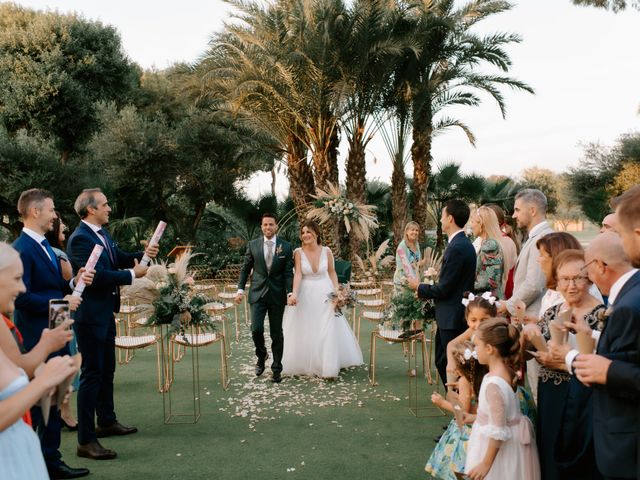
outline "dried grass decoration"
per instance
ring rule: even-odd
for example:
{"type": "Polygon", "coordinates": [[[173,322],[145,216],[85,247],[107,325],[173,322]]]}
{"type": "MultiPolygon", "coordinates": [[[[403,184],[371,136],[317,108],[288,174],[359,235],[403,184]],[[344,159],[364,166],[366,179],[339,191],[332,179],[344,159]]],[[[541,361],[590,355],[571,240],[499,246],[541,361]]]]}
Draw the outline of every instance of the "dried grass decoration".
{"type": "Polygon", "coordinates": [[[353,201],[345,197],[340,190],[338,186],[329,183],[325,191],[317,187],[317,194],[311,197],[315,199],[314,206],[307,214],[307,219],[314,219],[323,224],[332,219],[336,218],[340,221],[343,221],[347,232],[353,234],[358,241],[368,241],[371,235],[371,231],[378,228],[378,222],[374,212],[376,207],[372,205],[364,205],[353,201]]]}
{"type": "Polygon", "coordinates": [[[194,283],[193,276],[188,269],[189,261],[193,256],[191,252],[187,252],[177,259],[173,265],[157,264],[151,266],[144,278],[136,280],[132,286],[128,288],[126,294],[138,303],[139,309],[147,309],[150,314],[147,325],[158,325],[165,324],[170,325],[169,332],[185,334],[185,328],[196,327],[210,331],[214,331],[215,327],[209,316],[203,307],[209,300],[204,295],[194,292],[191,287],[194,283]]]}

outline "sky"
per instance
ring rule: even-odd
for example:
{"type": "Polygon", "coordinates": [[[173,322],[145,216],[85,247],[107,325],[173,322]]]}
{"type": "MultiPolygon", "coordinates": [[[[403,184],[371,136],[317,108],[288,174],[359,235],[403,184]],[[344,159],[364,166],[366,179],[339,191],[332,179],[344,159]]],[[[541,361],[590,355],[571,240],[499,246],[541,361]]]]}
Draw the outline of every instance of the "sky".
{"type": "MultiPolygon", "coordinates": [[[[463,108],[448,112],[469,125],[477,138],[476,148],[470,145],[460,130],[450,130],[434,140],[433,155],[435,164],[451,161],[461,163],[463,171],[516,177],[526,168],[535,166],[561,172],[580,163],[584,144],[594,142],[611,146],[621,134],[640,130],[640,63],[637,52],[640,41],[640,12],[632,9],[618,14],[597,9],[573,6],[570,0],[519,0],[511,11],[488,18],[477,25],[477,32],[508,32],[520,34],[522,42],[508,48],[513,64],[509,74],[533,87],[536,94],[506,91],[507,114],[504,120],[495,102],[487,97],[479,108],[463,108]]],[[[65,13],[74,11],[85,17],[114,26],[121,34],[124,50],[131,59],[143,67],[162,69],[176,62],[193,62],[204,52],[213,33],[220,30],[229,17],[230,7],[220,0],[151,1],[147,0],[23,0],[13,2],[30,8],[54,10],[65,13]]],[[[367,153],[367,178],[390,182],[391,164],[382,142],[376,138],[369,146],[367,153]]],[[[247,192],[254,198],[269,191],[271,176],[266,173],[257,175],[247,184],[247,192]]],[[[283,195],[287,188],[286,178],[279,174],[277,182],[279,192],[283,195]]]]}

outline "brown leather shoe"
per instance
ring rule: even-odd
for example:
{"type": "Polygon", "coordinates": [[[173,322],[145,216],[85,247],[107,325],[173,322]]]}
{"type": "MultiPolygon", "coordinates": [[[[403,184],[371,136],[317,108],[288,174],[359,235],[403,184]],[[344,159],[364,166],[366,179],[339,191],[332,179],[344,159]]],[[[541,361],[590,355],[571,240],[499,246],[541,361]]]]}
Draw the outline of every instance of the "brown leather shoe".
{"type": "Polygon", "coordinates": [[[91,442],[85,445],[78,445],[77,450],[77,456],[82,457],[90,458],[96,460],[107,460],[116,458],[117,454],[114,450],[106,449],[97,441],[91,442]]]}
{"type": "Polygon", "coordinates": [[[120,436],[133,434],[138,431],[137,427],[128,427],[117,422],[109,426],[105,427],[96,426],[96,436],[99,438],[114,436],[120,436]]]}

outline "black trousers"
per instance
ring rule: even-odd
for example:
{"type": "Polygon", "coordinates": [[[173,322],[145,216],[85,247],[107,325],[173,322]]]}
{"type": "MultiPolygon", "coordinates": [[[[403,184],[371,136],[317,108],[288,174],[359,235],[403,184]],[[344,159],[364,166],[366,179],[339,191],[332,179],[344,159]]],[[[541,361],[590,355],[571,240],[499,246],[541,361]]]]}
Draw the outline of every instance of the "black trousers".
{"type": "Polygon", "coordinates": [[[39,438],[42,452],[45,462],[48,467],[58,467],[61,463],[61,454],[59,450],[61,442],[61,432],[62,426],[59,408],[55,405],[50,407],[49,416],[47,425],[44,424],[44,420],[41,408],[37,406],[32,407],[30,410],[33,427],[39,438]]]}
{"type": "Polygon", "coordinates": [[[113,389],[113,384],[116,361],[115,356],[115,323],[113,320],[107,329],[98,325],[75,324],[79,351],[82,355],[82,363],[79,389],[78,394],[78,443],[82,445],[96,441],[95,424],[96,416],[98,425],[102,427],[112,425],[117,421],[114,408],[113,389]]]}
{"type": "Polygon", "coordinates": [[[282,371],[282,359],[284,342],[282,326],[283,315],[285,308],[284,304],[274,302],[265,296],[251,305],[252,318],[251,325],[252,336],[255,347],[255,352],[259,362],[264,362],[267,356],[267,350],[265,345],[264,332],[264,320],[267,313],[269,317],[270,334],[272,342],[271,348],[272,350],[273,360],[271,368],[274,373],[282,371]]]}
{"type": "Polygon", "coordinates": [[[447,348],[448,343],[463,333],[466,329],[442,329],[438,328],[436,332],[435,341],[435,360],[437,371],[444,386],[446,384],[447,348]]]}

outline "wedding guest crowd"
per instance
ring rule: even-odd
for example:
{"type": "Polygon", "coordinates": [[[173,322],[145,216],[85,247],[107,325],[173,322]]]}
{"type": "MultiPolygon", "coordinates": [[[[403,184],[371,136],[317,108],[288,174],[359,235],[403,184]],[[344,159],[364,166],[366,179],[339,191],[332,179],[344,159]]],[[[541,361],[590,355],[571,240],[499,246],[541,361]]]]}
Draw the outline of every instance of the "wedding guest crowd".
{"type": "MultiPolygon", "coordinates": [[[[527,232],[514,268],[513,295],[495,288],[498,282],[477,281],[494,259],[481,259],[483,246],[492,236],[486,232],[488,223],[481,207],[471,214],[470,229],[480,239],[474,293],[458,297],[461,303],[471,305],[469,298],[483,297],[498,304],[497,315],[508,316],[506,321],[479,316],[477,332],[452,339],[448,347],[447,384],[454,386],[453,393],[468,396],[465,362],[476,360],[490,368],[477,394],[477,415],[463,403],[464,419],[472,428],[447,433],[433,451],[426,468],[435,478],[452,479],[464,471],[470,479],[516,478],[523,479],[640,479],[640,290],[640,184],[611,201],[613,212],[603,219],[601,232],[584,250],[576,238],[567,232],[553,232],[546,220],[547,199],[540,190],[526,189],[516,195],[513,217],[519,227],[527,232]],[[515,399],[510,392],[518,392],[518,362],[531,358],[527,386],[538,393],[537,412],[532,425],[520,427],[517,433],[510,434],[504,427],[524,422],[510,406],[515,399]],[[523,326],[506,331],[510,316],[512,324],[523,303],[526,310],[523,326]],[[518,442],[538,448],[517,449],[518,442]],[[442,454],[455,449],[455,458],[442,454]]],[[[443,409],[453,411],[452,404],[437,395],[431,400],[443,409]]],[[[492,251],[507,251],[501,242],[498,250],[493,243],[492,251]]],[[[419,295],[423,285],[416,286],[419,295]]]]}
{"type": "MultiPolygon", "coordinates": [[[[611,201],[612,213],[603,218],[601,231],[584,250],[576,238],[567,232],[554,232],[546,220],[547,199],[541,190],[525,189],[516,194],[513,219],[526,234],[520,250],[507,231],[502,210],[490,204],[471,210],[463,200],[449,200],[441,211],[441,223],[448,242],[436,283],[421,283],[420,225],[409,221],[396,253],[395,291],[414,290],[420,299],[434,299],[436,323],[435,354],[438,373],[450,396],[432,395],[432,402],[455,415],[425,466],[435,478],[452,479],[463,472],[470,479],[640,479],[640,265],[640,184],[611,201]],[[524,385],[520,364],[529,357],[528,387],[537,397],[537,409],[524,385]],[[477,252],[463,230],[468,223],[477,239],[477,252]]],[[[0,414],[0,469],[9,478],[76,478],[88,475],[89,469],[68,467],[60,453],[62,420],[59,405],[43,413],[39,400],[77,371],[69,350],[75,337],[82,361],[78,400],[78,456],[99,459],[115,459],[116,452],[101,445],[97,438],[135,433],[138,429],[122,425],[116,417],[113,395],[115,364],[115,314],[120,308],[119,288],[146,274],[147,267],[138,264],[144,252],[153,259],[158,253],[157,245],[133,254],[120,250],[106,230],[111,209],[104,193],[97,188],[81,191],[74,206],[81,220],[64,252],[65,228],[49,191],[31,188],[21,194],[17,207],[25,227],[12,246],[0,242],[0,414]],[[49,299],[67,299],[76,321],[71,320],[49,328],[49,299]],[[95,245],[104,247],[94,271],[83,269],[95,245]],[[70,295],[80,279],[87,285],[82,296],[70,295]]]]}

